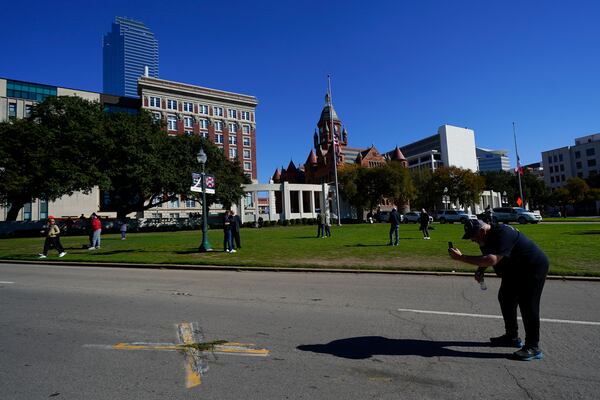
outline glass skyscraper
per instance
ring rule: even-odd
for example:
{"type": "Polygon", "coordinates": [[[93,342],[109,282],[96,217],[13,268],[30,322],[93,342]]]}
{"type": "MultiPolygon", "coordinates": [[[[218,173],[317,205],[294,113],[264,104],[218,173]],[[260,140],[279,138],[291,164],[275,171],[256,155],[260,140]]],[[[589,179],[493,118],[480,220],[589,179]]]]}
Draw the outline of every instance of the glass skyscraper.
{"type": "Polygon", "coordinates": [[[158,43],[153,34],[143,23],[122,17],[116,17],[111,31],[104,35],[103,46],[103,92],[109,94],[132,97],[138,97],[137,88],[137,79],[143,75],[146,65],[149,70],[148,76],[158,78],[159,70],[159,64],[158,43]]]}

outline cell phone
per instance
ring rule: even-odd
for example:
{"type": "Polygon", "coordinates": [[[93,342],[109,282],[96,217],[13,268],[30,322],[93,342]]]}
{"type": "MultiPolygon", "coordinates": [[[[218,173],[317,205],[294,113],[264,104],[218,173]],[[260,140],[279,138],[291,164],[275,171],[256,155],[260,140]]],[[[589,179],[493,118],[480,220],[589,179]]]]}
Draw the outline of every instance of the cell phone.
{"type": "Polygon", "coordinates": [[[453,244],[450,240],[448,243],[448,247],[449,249],[453,248],[453,244]]]}

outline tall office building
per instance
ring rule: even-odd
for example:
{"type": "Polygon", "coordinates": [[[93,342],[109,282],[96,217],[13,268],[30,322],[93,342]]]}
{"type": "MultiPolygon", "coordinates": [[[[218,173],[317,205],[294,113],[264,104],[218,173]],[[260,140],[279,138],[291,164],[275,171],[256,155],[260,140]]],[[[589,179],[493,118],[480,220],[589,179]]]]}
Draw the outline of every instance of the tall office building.
{"type": "Polygon", "coordinates": [[[508,150],[493,150],[482,148],[476,147],[476,155],[478,162],[480,172],[506,171],[510,171],[510,167],[508,155],[508,150]]]}
{"type": "Polygon", "coordinates": [[[103,93],[131,97],[138,97],[138,91],[137,84],[138,78],[144,75],[145,67],[148,67],[148,76],[157,78],[159,73],[159,64],[158,43],[153,34],[143,23],[122,17],[116,17],[111,30],[104,36],[103,45],[103,93]]]}

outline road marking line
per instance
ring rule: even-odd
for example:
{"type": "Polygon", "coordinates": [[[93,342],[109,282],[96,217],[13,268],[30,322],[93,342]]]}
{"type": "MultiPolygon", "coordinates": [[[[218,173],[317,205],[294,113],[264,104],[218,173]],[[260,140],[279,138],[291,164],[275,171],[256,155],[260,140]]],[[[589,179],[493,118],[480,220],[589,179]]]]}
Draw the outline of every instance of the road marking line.
{"type": "Polygon", "coordinates": [[[228,342],[220,340],[209,342],[204,342],[204,338],[196,323],[191,323],[186,322],[176,325],[177,331],[178,344],[172,343],[151,343],[139,342],[127,343],[121,342],[114,345],[103,345],[87,344],[82,346],[88,348],[94,348],[118,350],[143,350],[176,351],[182,353],[185,358],[184,362],[186,386],[189,389],[198,386],[202,383],[202,375],[208,371],[207,360],[205,354],[209,353],[216,354],[232,355],[253,356],[265,357],[269,355],[269,350],[252,348],[255,344],[249,344],[234,342],[228,342]]]}
{"type": "Polygon", "coordinates": [[[14,284],[14,282],[4,281],[0,281],[0,284],[14,284]]]}
{"type": "MultiPolygon", "coordinates": [[[[399,309],[396,311],[404,312],[408,312],[426,314],[444,315],[451,316],[460,316],[481,318],[496,319],[502,319],[502,315],[469,314],[471,313],[446,312],[442,311],[419,310],[413,309],[399,309]]],[[[557,319],[553,319],[541,318],[540,321],[543,322],[561,323],[568,324],[585,325],[596,326],[600,326],[600,322],[588,321],[567,320],[557,319]]],[[[520,316],[518,319],[522,319],[520,316]]]]}

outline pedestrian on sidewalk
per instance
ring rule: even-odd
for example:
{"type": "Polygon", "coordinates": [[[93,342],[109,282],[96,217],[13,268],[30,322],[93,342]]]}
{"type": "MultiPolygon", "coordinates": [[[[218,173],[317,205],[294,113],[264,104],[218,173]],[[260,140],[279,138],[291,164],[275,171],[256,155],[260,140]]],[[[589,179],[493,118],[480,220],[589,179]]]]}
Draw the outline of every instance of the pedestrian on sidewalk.
{"type": "Polygon", "coordinates": [[[56,225],[54,216],[48,216],[48,225],[45,232],[46,235],[44,243],[43,252],[38,254],[40,259],[46,258],[50,247],[54,247],[59,254],[58,255],[59,257],[63,257],[67,254],[64,249],[60,241],[60,228],[56,225]]]}
{"type": "Polygon", "coordinates": [[[233,249],[232,226],[233,222],[233,217],[230,210],[227,210],[223,218],[224,242],[224,251],[228,253],[234,253],[237,251],[233,249]]]}

